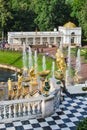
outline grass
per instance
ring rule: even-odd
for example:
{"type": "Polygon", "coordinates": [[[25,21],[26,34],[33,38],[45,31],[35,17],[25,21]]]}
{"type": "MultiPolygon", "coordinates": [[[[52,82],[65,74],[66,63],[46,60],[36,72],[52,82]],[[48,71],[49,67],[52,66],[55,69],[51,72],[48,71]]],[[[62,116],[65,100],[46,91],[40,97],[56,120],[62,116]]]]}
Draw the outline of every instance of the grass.
{"type": "Polygon", "coordinates": [[[21,52],[7,51],[0,51],[0,63],[3,64],[10,65],[20,68],[22,68],[22,53],[21,52]]]}
{"type": "MultiPolygon", "coordinates": [[[[22,57],[22,52],[8,51],[0,51],[0,63],[2,64],[11,65],[19,68],[23,68],[22,57]]],[[[51,70],[52,68],[52,62],[55,61],[55,60],[47,56],[46,57],[46,68],[47,70],[51,70]]],[[[38,54],[38,61],[37,59],[38,65],[38,71],[42,71],[42,55],[40,54],[38,54]]],[[[34,63],[34,53],[32,57],[33,61],[34,63]]],[[[28,53],[27,55],[27,65],[28,63],[28,53]]]]}

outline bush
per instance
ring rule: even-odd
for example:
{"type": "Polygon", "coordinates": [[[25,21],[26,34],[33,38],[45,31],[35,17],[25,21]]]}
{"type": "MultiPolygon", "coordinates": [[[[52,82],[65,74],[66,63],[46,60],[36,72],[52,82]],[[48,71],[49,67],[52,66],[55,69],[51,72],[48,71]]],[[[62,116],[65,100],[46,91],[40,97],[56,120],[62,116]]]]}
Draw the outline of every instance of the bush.
{"type": "Polygon", "coordinates": [[[82,120],[84,121],[80,121],[77,126],[77,130],[87,130],[87,117],[82,120]]]}

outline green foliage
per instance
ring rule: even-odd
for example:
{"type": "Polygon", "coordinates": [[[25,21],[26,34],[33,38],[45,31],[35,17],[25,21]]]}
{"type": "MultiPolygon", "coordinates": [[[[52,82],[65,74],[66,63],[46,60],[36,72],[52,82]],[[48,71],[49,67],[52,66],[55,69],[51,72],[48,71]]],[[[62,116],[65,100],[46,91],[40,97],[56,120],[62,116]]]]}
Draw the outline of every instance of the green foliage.
{"type": "Polygon", "coordinates": [[[87,118],[84,118],[83,121],[80,121],[77,126],[77,130],[87,130],[87,118]]]}
{"type": "Polygon", "coordinates": [[[62,25],[64,24],[66,20],[66,16],[68,16],[67,19],[68,19],[69,15],[68,15],[69,13],[68,7],[65,2],[65,0],[43,0],[45,1],[39,0],[34,0],[31,2],[31,6],[36,14],[37,14],[37,17],[35,18],[35,22],[38,26],[39,30],[43,31],[52,30],[53,30],[54,27],[58,27],[58,25],[62,25]]]}
{"type": "Polygon", "coordinates": [[[87,26],[87,12],[86,14],[87,10],[87,0],[70,0],[72,1],[67,0],[70,5],[72,10],[70,14],[71,14],[71,16],[74,20],[74,22],[78,25],[82,27],[83,34],[82,32],[83,36],[84,38],[84,35],[87,39],[87,28],[86,30],[87,26]]]}

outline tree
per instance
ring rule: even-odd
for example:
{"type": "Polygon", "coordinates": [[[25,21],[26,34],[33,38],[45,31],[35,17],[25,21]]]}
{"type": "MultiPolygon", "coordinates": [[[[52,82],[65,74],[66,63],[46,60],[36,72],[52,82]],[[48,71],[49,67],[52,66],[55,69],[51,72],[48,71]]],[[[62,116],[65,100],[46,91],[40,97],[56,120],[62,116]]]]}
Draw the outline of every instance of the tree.
{"type": "Polygon", "coordinates": [[[79,20],[80,26],[82,27],[84,36],[85,36],[86,39],[87,37],[87,2],[86,0],[82,7],[80,13],[80,17],[78,18],[79,20]]]}
{"type": "Polygon", "coordinates": [[[83,34],[83,38],[85,36],[87,39],[87,28],[86,30],[87,26],[87,12],[86,14],[87,10],[87,0],[69,0],[71,1],[68,0],[67,1],[70,5],[72,9],[71,13],[71,17],[75,20],[75,24],[76,22],[78,26],[81,26],[83,31],[82,30],[83,34]]]}
{"type": "Polygon", "coordinates": [[[30,11],[30,0],[25,1],[27,0],[20,0],[22,1],[18,0],[12,0],[11,3],[11,11],[13,15],[13,20],[8,23],[10,28],[8,29],[11,31],[27,31],[34,30],[35,26],[34,23],[34,19],[35,15],[31,9],[30,11]]]}
{"type": "Polygon", "coordinates": [[[43,0],[45,1],[41,0],[32,0],[31,5],[32,9],[32,11],[33,9],[36,14],[37,15],[35,19],[35,22],[39,29],[39,30],[43,31],[46,30],[44,31],[49,30],[54,30],[52,29],[59,26],[57,25],[62,25],[67,21],[69,12],[68,13],[69,9],[67,12],[68,7],[65,1],[66,0],[43,0]]]}
{"type": "Polygon", "coordinates": [[[5,0],[0,0],[0,25],[2,29],[2,41],[4,39],[4,35],[5,29],[7,25],[7,21],[12,18],[12,17],[9,7],[9,1],[8,0],[4,1],[5,0]]]}

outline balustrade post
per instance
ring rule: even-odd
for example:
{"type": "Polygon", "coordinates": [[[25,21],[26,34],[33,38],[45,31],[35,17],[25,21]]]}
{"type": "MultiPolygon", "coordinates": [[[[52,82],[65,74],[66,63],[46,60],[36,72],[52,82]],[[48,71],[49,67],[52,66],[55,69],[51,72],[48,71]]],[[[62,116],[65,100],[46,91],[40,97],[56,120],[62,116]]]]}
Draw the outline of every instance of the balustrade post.
{"type": "Polygon", "coordinates": [[[21,105],[19,103],[18,110],[18,114],[20,117],[21,113],[21,105]]]}
{"type": "Polygon", "coordinates": [[[41,109],[40,102],[38,102],[37,111],[37,113],[40,113],[40,107],[41,109]]]}
{"type": "Polygon", "coordinates": [[[16,104],[14,104],[14,111],[13,109],[14,113],[14,117],[17,117],[16,112],[16,104]]]}
{"type": "Polygon", "coordinates": [[[26,108],[24,103],[23,110],[23,115],[26,115],[26,108]]]}
{"type": "Polygon", "coordinates": [[[28,115],[31,115],[30,110],[31,112],[30,104],[28,102],[28,115]]]}
{"type": "Polygon", "coordinates": [[[12,116],[11,113],[12,115],[11,110],[11,105],[9,105],[9,118],[13,117],[12,116]]]}
{"type": "Polygon", "coordinates": [[[32,108],[32,113],[35,114],[35,107],[34,102],[32,108]]]}
{"type": "Polygon", "coordinates": [[[4,118],[7,118],[6,113],[6,106],[4,106],[4,110],[3,115],[4,113],[4,118]]]}
{"type": "Polygon", "coordinates": [[[0,110],[0,119],[2,119],[1,112],[1,107],[0,110]]]}

